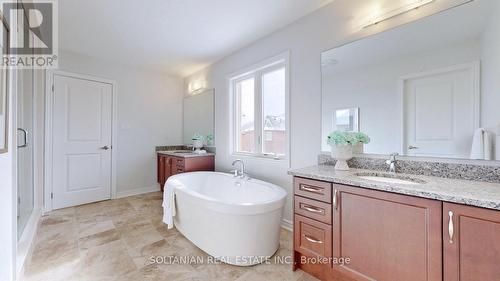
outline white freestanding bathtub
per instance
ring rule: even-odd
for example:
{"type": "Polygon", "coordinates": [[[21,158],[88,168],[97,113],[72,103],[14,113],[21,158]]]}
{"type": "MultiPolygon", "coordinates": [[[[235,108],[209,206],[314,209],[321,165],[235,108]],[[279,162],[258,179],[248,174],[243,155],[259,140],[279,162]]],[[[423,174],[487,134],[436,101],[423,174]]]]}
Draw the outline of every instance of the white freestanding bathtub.
{"type": "Polygon", "coordinates": [[[174,188],[176,215],[174,219],[174,224],[178,231],[198,247],[210,255],[226,263],[242,266],[248,266],[260,263],[273,255],[278,250],[282,215],[287,193],[279,186],[255,179],[245,179],[237,178],[230,174],[211,172],[194,172],[175,175],[169,178],[167,182],[167,188],[174,188]]]}

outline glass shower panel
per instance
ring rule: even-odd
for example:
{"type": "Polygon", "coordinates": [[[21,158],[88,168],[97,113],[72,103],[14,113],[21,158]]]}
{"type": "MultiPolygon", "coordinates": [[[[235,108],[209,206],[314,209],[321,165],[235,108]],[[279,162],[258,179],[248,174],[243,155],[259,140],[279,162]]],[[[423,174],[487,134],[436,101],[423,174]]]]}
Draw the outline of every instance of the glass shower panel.
{"type": "Polygon", "coordinates": [[[20,238],[33,210],[34,202],[34,148],[33,144],[34,102],[34,71],[29,68],[24,70],[18,70],[18,105],[17,109],[18,129],[17,131],[18,145],[17,151],[18,169],[17,175],[18,179],[18,196],[17,211],[18,239],[20,238]]]}

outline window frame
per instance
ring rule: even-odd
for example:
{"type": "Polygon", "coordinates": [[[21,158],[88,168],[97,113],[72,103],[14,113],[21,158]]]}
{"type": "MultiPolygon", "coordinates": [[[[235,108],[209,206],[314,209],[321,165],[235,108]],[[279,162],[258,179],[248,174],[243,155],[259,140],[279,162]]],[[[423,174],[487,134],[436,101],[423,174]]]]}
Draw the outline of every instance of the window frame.
{"type": "Polygon", "coordinates": [[[229,120],[230,132],[229,136],[231,145],[230,150],[232,156],[239,157],[247,157],[267,159],[282,161],[289,160],[290,152],[290,106],[290,80],[289,53],[288,51],[265,60],[236,72],[228,77],[229,98],[230,116],[229,120]],[[276,156],[275,154],[263,153],[264,128],[263,119],[263,105],[262,78],[263,74],[270,73],[282,68],[285,70],[285,155],[276,156]],[[236,83],[243,81],[250,78],[254,78],[254,152],[245,152],[239,151],[239,146],[240,118],[238,118],[239,110],[239,100],[236,91],[236,83]]]}

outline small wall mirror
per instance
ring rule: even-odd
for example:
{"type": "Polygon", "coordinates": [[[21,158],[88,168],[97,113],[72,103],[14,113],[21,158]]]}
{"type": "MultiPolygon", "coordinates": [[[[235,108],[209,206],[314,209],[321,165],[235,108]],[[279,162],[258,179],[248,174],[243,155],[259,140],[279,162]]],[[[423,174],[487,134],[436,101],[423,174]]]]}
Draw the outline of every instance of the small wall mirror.
{"type": "Polygon", "coordinates": [[[342,109],[337,109],[333,111],[332,122],[332,131],[336,131],[359,132],[359,108],[346,108],[342,109]]]}
{"type": "Polygon", "coordinates": [[[414,156],[492,160],[500,160],[500,78],[500,1],[476,0],[471,2],[324,52],[321,56],[322,80],[322,151],[331,151],[326,141],[328,134],[337,129],[346,130],[358,130],[367,134],[372,141],[363,148],[366,154],[387,154],[398,152],[403,155],[414,156]]]}
{"type": "Polygon", "coordinates": [[[183,140],[184,144],[193,144],[193,135],[198,134],[205,137],[205,144],[208,146],[215,146],[215,141],[214,137],[215,129],[215,89],[207,89],[207,90],[191,95],[185,97],[183,104],[183,140]]]}

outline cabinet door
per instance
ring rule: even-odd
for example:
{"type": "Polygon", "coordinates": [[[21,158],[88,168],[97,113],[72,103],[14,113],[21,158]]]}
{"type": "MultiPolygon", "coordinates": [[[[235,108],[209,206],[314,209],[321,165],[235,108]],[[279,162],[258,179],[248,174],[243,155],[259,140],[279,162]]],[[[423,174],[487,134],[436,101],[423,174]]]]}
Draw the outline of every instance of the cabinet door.
{"type": "Polygon", "coordinates": [[[173,174],[172,171],[172,161],[173,163],[172,157],[165,157],[164,173],[165,177],[165,183],[168,178],[173,174]]]}
{"type": "Polygon", "coordinates": [[[334,270],[343,276],[357,280],[442,280],[442,240],[441,235],[442,215],[442,203],[437,201],[341,185],[333,185],[333,192],[333,249],[334,257],[350,258],[350,262],[342,265],[333,265],[334,270]]]}
{"type": "Polygon", "coordinates": [[[159,154],[157,158],[158,160],[158,167],[157,176],[158,182],[163,188],[163,186],[165,183],[165,157],[160,155],[159,154]]]}
{"type": "Polygon", "coordinates": [[[500,280],[500,211],[491,210],[467,206],[448,203],[444,203],[443,208],[444,278],[447,281],[474,281],[479,280],[483,281],[496,280],[500,280]]]}

